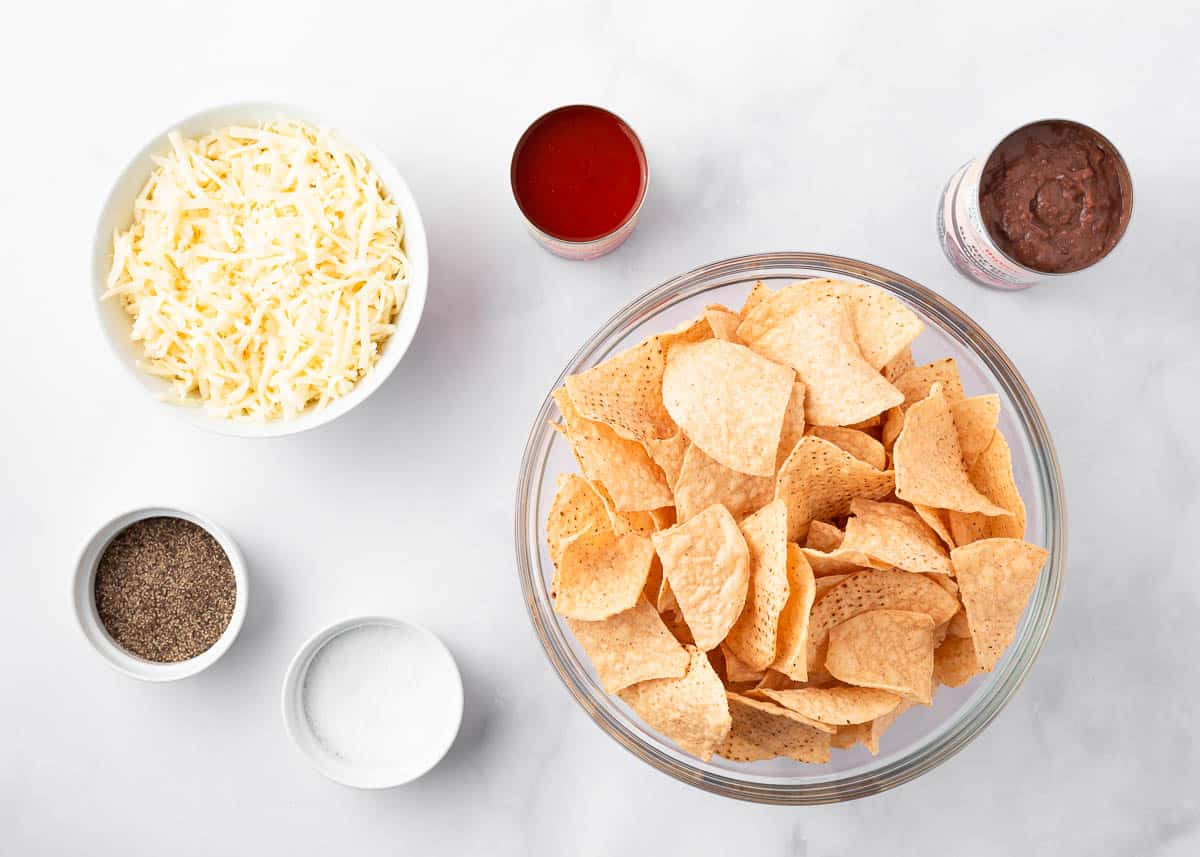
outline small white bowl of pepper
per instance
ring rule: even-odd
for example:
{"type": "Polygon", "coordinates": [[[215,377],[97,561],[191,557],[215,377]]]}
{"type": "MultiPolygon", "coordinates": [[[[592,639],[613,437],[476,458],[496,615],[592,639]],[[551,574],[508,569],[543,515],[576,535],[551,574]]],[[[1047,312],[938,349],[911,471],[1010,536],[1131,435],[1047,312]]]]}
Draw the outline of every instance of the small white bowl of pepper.
{"type": "Polygon", "coordinates": [[[74,609],[85,639],[112,667],[129,676],[148,681],[170,681],[194,675],[218,660],[234,641],[243,623],[247,605],[247,580],[245,560],[233,539],[213,522],[189,512],[167,507],[146,507],[127,512],[105,523],[84,545],[78,561],[72,589],[74,609]]]}

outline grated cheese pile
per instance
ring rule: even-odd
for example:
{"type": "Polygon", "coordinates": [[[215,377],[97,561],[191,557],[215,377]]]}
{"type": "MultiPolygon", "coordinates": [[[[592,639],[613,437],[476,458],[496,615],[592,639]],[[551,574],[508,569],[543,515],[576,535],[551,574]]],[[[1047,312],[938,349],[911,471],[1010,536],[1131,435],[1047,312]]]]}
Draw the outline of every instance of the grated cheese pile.
{"type": "Polygon", "coordinates": [[[400,212],[363,156],[340,143],[331,133],[290,120],[251,127],[229,127],[194,140],[170,133],[171,153],[155,160],[158,166],[137,199],[131,228],[114,236],[113,259],[103,300],[119,296],[133,321],[132,338],[143,345],[145,370],[169,380],[180,401],[198,403],[217,416],[264,421],[286,419],[345,395],[374,364],[404,302],[409,280],[400,212]]]}

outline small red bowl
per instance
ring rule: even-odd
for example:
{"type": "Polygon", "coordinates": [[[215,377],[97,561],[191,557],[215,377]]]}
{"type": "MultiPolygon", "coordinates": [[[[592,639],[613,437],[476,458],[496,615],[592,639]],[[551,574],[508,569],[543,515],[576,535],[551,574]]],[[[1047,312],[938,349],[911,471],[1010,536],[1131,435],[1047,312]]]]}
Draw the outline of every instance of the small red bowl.
{"type": "Polygon", "coordinates": [[[648,168],[644,149],[634,130],[615,113],[590,105],[569,105],[552,110],[535,120],[522,135],[511,158],[510,179],[514,198],[534,238],[551,253],[569,259],[592,259],[614,250],[632,234],[647,192],[648,168]]]}

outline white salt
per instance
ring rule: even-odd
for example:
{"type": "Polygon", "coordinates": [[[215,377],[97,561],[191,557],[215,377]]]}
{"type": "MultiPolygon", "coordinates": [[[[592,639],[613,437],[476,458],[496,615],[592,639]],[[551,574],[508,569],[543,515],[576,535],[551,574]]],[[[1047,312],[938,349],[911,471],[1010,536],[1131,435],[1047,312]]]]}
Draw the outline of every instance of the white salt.
{"type": "Polygon", "coordinates": [[[438,668],[445,656],[436,643],[412,628],[369,623],[346,630],[326,643],[314,656],[307,671],[302,693],[303,707],[313,735],[332,754],[356,767],[381,767],[407,763],[428,754],[431,745],[449,728],[457,729],[457,723],[440,722],[445,706],[437,704],[456,693],[457,676],[438,668]]]}

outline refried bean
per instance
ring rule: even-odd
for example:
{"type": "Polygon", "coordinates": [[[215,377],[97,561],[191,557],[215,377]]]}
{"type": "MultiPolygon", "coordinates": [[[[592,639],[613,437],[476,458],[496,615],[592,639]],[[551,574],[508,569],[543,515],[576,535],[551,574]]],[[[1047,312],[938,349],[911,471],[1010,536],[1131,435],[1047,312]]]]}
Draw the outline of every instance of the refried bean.
{"type": "Polygon", "coordinates": [[[1045,273],[1067,273],[1087,267],[1106,255],[1119,240],[1129,219],[1128,173],[1124,164],[1105,139],[1085,126],[1061,121],[1046,121],[1020,128],[999,144],[984,168],[980,190],[981,213],[988,232],[1001,250],[1023,266],[1045,273]]]}

